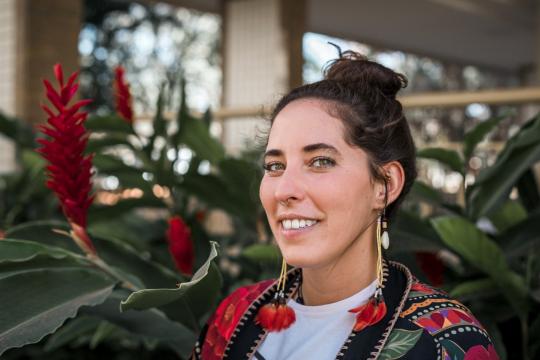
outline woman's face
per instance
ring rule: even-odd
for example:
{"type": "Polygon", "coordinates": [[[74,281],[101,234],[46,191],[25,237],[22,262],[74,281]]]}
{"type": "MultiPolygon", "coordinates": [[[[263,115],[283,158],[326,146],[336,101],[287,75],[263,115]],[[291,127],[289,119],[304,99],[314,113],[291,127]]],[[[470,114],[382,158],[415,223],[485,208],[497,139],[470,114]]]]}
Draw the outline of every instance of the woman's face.
{"type": "Polygon", "coordinates": [[[376,188],[370,177],[368,155],[362,150],[348,145],[344,139],[344,127],[341,120],[328,114],[320,100],[303,99],[291,102],[277,115],[272,126],[264,159],[265,173],[260,185],[260,198],[274,235],[283,255],[288,263],[294,266],[306,268],[315,268],[332,265],[338,261],[345,251],[367,236],[371,236],[370,231],[364,231],[376,220],[378,213],[377,209],[376,188]]]}

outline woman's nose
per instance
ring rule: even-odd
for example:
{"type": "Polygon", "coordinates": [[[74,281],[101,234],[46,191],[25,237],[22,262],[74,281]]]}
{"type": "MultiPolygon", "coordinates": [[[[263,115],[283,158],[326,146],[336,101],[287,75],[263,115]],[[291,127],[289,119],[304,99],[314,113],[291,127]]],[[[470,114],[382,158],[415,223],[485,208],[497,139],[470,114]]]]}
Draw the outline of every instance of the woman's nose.
{"type": "Polygon", "coordinates": [[[298,172],[291,171],[288,167],[281,175],[279,178],[278,183],[275,189],[275,197],[277,201],[283,204],[291,205],[291,201],[295,200],[299,200],[303,199],[304,195],[304,191],[302,181],[298,172]]]}

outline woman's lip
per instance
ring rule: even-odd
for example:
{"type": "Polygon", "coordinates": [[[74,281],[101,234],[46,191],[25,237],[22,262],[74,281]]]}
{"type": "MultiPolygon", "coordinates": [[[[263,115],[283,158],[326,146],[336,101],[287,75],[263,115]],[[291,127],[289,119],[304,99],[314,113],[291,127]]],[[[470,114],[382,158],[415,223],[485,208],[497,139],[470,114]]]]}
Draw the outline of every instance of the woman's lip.
{"type": "Polygon", "coordinates": [[[320,221],[318,221],[314,224],[303,228],[295,229],[285,229],[283,226],[282,222],[280,222],[280,229],[282,234],[287,238],[292,238],[303,235],[304,234],[312,230],[319,225],[320,221]]]}

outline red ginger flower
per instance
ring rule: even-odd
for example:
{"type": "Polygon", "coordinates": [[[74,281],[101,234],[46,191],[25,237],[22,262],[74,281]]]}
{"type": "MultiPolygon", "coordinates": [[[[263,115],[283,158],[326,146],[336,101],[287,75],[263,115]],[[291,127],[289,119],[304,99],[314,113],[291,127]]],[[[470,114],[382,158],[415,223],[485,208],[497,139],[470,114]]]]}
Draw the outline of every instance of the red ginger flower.
{"type": "Polygon", "coordinates": [[[115,69],[115,89],[116,107],[117,111],[124,120],[129,123],[133,123],[134,117],[132,107],[132,99],[128,84],[127,83],[124,76],[125,72],[124,68],[120,66],[115,69]]]}
{"type": "Polygon", "coordinates": [[[370,298],[368,302],[365,304],[348,311],[353,313],[357,313],[356,320],[354,327],[354,331],[360,331],[369,326],[379,322],[386,314],[387,308],[382,296],[379,300],[376,296],[370,298]]]}
{"type": "Polygon", "coordinates": [[[194,262],[194,248],[191,239],[191,232],[188,226],[185,224],[180,216],[174,216],[169,219],[169,227],[167,231],[167,237],[169,244],[169,251],[172,256],[178,270],[185,274],[192,274],[194,262]]]}
{"type": "Polygon", "coordinates": [[[43,80],[46,90],[46,96],[57,112],[44,105],[42,107],[48,115],[48,125],[42,125],[38,127],[50,139],[37,139],[42,146],[38,150],[48,162],[47,169],[48,180],[46,183],[47,187],[54,191],[60,201],[62,209],[72,228],[72,236],[79,246],[88,254],[96,255],[96,251],[86,231],[88,209],[92,202],[94,197],[89,195],[92,187],[91,179],[92,155],[83,155],[89,135],[83,124],[89,113],[79,110],[92,100],[80,100],[69,107],[69,103],[78,90],[78,83],[74,83],[79,73],[73,73],[65,84],[62,67],[57,63],[54,67],[54,74],[59,86],[57,91],[48,80],[43,80]]]}

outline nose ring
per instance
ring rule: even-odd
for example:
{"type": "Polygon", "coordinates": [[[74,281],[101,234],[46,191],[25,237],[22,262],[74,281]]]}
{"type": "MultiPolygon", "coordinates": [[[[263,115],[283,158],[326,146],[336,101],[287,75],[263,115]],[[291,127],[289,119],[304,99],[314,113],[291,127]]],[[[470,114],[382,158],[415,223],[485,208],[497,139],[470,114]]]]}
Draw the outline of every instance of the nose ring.
{"type": "Polygon", "coordinates": [[[287,207],[289,206],[289,199],[285,199],[287,200],[282,201],[284,200],[282,200],[281,201],[279,202],[287,207]]]}

